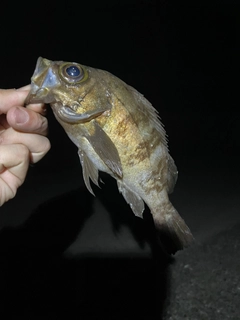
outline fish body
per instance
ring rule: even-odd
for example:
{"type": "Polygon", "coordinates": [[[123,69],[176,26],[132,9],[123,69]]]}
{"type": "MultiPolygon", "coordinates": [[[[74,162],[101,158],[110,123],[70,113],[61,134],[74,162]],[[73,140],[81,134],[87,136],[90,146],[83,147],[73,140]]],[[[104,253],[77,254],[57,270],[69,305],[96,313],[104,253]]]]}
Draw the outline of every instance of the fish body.
{"type": "Polygon", "coordinates": [[[177,168],[168,150],[166,135],[165,131],[161,123],[157,112],[144,96],[121,80],[107,71],[84,66],[74,62],[52,61],[40,57],[37,62],[36,68],[31,79],[31,89],[25,104],[37,102],[49,103],[55,116],[77,148],[83,171],[83,177],[88,190],[93,193],[90,180],[98,186],[98,171],[106,172],[116,179],[118,188],[136,216],[142,217],[145,202],[152,213],[154,223],[160,235],[166,234],[171,237],[173,244],[170,248],[170,253],[174,253],[178,250],[188,246],[194,240],[191,232],[170,201],[168,195],[173,191],[178,175],[177,168]]]}

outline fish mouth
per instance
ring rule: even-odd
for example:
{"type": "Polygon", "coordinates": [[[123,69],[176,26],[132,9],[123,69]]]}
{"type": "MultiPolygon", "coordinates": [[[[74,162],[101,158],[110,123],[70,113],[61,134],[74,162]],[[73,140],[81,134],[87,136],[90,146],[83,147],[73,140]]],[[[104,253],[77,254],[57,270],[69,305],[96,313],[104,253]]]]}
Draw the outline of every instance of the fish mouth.
{"type": "Polygon", "coordinates": [[[39,56],[35,70],[31,79],[31,86],[30,91],[28,95],[25,100],[25,104],[36,103],[45,103],[47,104],[55,102],[55,100],[53,92],[56,87],[60,84],[54,65],[54,63],[50,60],[45,59],[39,56]]]}
{"type": "Polygon", "coordinates": [[[52,93],[46,88],[40,88],[36,90],[31,88],[29,93],[25,100],[25,105],[31,104],[42,103],[48,104],[56,102],[54,97],[52,93]]]}

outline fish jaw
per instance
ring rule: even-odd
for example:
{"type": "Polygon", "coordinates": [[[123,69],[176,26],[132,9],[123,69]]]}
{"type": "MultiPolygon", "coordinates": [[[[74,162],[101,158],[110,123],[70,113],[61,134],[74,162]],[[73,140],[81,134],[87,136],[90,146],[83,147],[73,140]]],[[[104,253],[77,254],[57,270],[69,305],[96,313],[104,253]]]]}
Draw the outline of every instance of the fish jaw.
{"type": "Polygon", "coordinates": [[[60,86],[60,83],[57,72],[57,67],[56,63],[55,63],[50,60],[40,57],[39,56],[33,75],[31,79],[31,86],[30,91],[27,97],[26,96],[25,104],[36,103],[45,103],[47,104],[55,102],[54,89],[60,86]]]}
{"type": "Polygon", "coordinates": [[[52,109],[53,107],[56,111],[55,112],[56,117],[63,121],[64,122],[71,124],[80,124],[88,122],[95,118],[96,118],[106,112],[106,110],[105,108],[84,113],[80,114],[72,110],[70,107],[62,105],[59,103],[57,103],[55,107],[55,105],[52,105],[52,109]]]}

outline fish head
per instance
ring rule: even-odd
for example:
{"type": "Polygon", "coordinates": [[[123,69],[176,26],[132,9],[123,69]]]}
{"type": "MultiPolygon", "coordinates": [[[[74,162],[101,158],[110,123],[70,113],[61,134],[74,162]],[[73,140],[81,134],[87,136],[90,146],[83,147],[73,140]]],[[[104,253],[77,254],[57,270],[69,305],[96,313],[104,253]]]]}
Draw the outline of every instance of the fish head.
{"type": "Polygon", "coordinates": [[[100,115],[105,111],[111,109],[111,104],[109,103],[107,94],[102,95],[101,89],[99,90],[102,81],[98,78],[96,69],[81,65],[75,62],[53,61],[40,57],[39,57],[33,74],[31,78],[31,86],[30,91],[25,101],[25,104],[36,103],[41,103],[50,104],[58,121],[61,121],[74,124],[75,123],[81,123],[90,121],[91,119],[100,115]]]}
{"type": "Polygon", "coordinates": [[[53,61],[40,57],[39,57],[33,74],[31,78],[31,88],[25,102],[26,104],[33,103],[43,103],[50,104],[54,103],[59,102],[70,107],[77,100],[81,97],[81,87],[83,88],[82,84],[88,80],[88,73],[87,69],[83,66],[75,62],[53,61]]]}

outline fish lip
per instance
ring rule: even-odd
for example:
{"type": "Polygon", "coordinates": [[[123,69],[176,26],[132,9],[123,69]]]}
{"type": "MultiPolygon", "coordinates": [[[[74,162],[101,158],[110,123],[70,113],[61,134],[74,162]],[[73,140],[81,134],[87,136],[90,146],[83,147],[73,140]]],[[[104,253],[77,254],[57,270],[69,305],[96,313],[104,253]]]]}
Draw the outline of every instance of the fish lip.
{"type": "Polygon", "coordinates": [[[44,103],[43,100],[43,99],[38,98],[37,99],[36,94],[32,94],[31,91],[26,98],[25,101],[24,105],[25,104],[26,105],[38,103],[44,103]]]}
{"type": "Polygon", "coordinates": [[[51,94],[48,94],[48,90],[45,88],[40,88],[36,90],[35,89],[31,90],[30,91],[28,95],[25,100],[25,105],[32,104],[43,103],[48,104],[56,102],[56,101],[51,94]]]}

